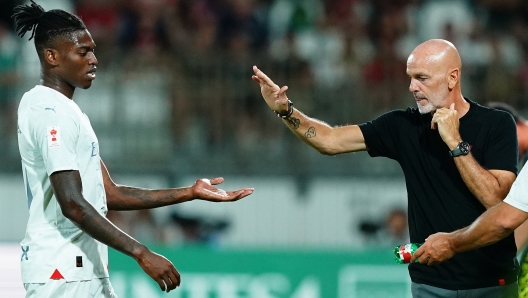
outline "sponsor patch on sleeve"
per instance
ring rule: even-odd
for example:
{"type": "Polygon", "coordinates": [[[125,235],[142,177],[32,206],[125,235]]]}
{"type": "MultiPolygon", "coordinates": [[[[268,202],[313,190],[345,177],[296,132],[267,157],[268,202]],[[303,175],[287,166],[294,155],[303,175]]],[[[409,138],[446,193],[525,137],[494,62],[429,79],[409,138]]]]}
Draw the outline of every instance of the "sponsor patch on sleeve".
{"type": "Polygon", "coordinates": [[[60,133],[60,127],[58,126],[51,126],[53,127],[48,127],[47,129],[48,147],[59,147],[60,145],[60,138],[61,140],[60,133]]]}

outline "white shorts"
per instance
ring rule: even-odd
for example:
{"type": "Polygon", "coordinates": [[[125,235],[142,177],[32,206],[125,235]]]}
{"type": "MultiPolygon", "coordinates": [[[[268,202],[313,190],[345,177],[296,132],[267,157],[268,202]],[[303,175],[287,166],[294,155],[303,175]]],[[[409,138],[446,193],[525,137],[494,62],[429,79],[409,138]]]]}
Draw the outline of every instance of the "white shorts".
{"type": "Polygon", "coordinates": [[[25,283],[24,287],[26,290],[26,298],[69,298],[73,297],[78,298],[118,298],[113,289],[108,278],[95,278],[89,281],[82,281],[68,282],[64,279],[55,280],[51,279],[45,283],[25,283]]]}

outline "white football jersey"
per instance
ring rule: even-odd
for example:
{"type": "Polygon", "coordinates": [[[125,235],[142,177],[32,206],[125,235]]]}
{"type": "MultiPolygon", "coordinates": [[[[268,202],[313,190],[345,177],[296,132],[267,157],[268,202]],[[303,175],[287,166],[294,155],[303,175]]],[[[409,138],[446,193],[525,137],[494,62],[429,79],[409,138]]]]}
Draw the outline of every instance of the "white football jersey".
{"type": "Polygon", "coordinates": [[[66,281],[90,280],[94,278],[108,277],[108,256],[107,247],[85,233],[64,216],[54,194],[49,178],[52,173],[65,170],[78,170],[81,177],[84,197],[102,216],[106,216],[107,210],[106,199],[100,162],[98,141],[87,116],[80,109],[75,102],[59,92],[47,87],[38,85],[23,95],[18,110],[18,143],[22,161],[23,177],[28,201],[29,217],[25,237],[21,243],[21,256],[22,278],[24,283],[44,283],[52,277],[62,276],[66,281]]]}
{"type": "Polygon", "coordinates": [[[522,168],[512,186],[508,194],[504,200],[504,202],[512,206],[525,212],[528,212],[528,164],[522,168]]]}

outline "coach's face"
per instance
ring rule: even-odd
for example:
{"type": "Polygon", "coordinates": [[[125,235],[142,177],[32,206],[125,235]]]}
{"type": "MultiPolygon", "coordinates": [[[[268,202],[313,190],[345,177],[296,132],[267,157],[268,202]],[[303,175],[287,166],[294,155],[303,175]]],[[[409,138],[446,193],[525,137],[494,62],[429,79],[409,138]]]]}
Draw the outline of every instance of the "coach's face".
{"type": "Polygon", "coordinates": [[[94,54],[95,44],[90,34],[86,29],[72,33],[71,39],[63,39],[58,47],[61,54],[59,66],[57,70],[62,80],[71,86],[77,88],[87,89],[92,85],[92,81],[96,78],[96,66],[98,63],[97,59],[94,54]]]}
{"type": "Polygon", "coordinates": [[[407,61],[407,73],[411,80],[409,90],[413,94],[420,113],[424,114],[433,112],[444,106],[445,101],[449,94],[448,82],[446,78],[446,71],[442,62],[444,59],[443,52],[438,53],[425,49],[416,49],[409,57],[407,61]]]}

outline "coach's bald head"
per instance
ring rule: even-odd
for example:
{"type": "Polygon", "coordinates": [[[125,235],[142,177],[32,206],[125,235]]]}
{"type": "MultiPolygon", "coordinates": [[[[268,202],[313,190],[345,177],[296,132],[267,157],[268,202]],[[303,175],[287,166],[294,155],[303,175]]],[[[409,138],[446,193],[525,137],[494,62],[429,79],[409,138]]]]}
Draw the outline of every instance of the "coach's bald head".
{"type": "Polygon", "coordinates": [[[431,39],[417,46],[410,55],[407,61],[407,73],[411,79],[411,83],[409,89],[414,95],[420,112],[425,113],[432,112],[439,108],[446,107],[453,103],[457,104],[457,101],[463,100],[460,87],[460,76],[462,65],[460,56],[456,48],[451,42],[440,39],[431,39]]]}

